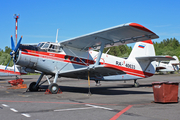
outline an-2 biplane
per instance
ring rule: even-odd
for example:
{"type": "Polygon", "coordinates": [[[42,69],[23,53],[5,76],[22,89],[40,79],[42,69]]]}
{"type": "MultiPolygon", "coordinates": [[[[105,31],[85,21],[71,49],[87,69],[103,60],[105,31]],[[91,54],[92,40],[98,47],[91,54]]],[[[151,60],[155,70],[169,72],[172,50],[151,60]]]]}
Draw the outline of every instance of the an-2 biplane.
{"type": "Polygon", "coordinates": [[[115,81],[124,80],[122,81],[130,80],[134,80],[135,86],[138,86],[137,79],[146,78],[154,75],[156,68],[155,60],[162,59],[170,59],[169,57],[155,56],[154,46],[150,39],[158,38],[158,35],[141,25],[136,23],[129,23],[121,25],[99,31],[85,35],[67,40],[58,43],[46,42],[42,42],[37,45],[30,45],[20,44],[22,36],[15,48],[12,38],[12,52],[10,53],[13,59],[16,64],[30,69],[34,69],[42,72],[40,76],[36,82],[32,82],[29,86],[29,91],[38,91],[41,80],[44,75],[52,75],[54,78],[52,84],[49,79],[47,78],[49,85],[48,89],[55,94],[58,92],[59,86],[57,85],[57,81],[58,77],[64,77],[75,78],[98,81],[115,81]],[[126,44],[136,42],[136,43],[129,57],[125,59],[103,53],[103,49],[106,47],[117,46],[126,44]],[[93,49],[99,50],[98,52],[93,49]]]}

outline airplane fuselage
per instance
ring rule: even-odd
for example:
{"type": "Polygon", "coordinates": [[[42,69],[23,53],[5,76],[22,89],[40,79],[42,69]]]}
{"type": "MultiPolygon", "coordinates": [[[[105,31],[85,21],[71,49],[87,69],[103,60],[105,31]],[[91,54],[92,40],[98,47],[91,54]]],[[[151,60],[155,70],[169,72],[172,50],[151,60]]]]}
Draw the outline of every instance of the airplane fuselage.
{"type": "MultiPolygon", "coordinates": [[[[31,47],[31,49],[24,47],[19,51],[19,55],[16,63],[21,66],[38,70],[45,73],[46,74],[50,74],[54,75],[58,70],[60,74],[61,73],[68,71],[70,71],[76,69],[87,67],[94,64],[96,60],[98,53],[98,52],[92,50],[88,51],[81,51],[78,49],[63,46],[65,47],[59,51],[43,50],[31,47]]],[[[91,79],[96,80],[128,80],[144,78],[152,76],[154,73],[154,68],[151,64],[146,71],[143,71],[147,65],[149,63],[141,61],[141,66],[136,59],[126,59],[106,54],[102,54],[101,60],[100,61],[100,65],[104,65],[104,67],[108,66],[112,66],[111,67],[119,70],[119,74],[117,71],[115,74],[111,75],[111,73],[106,73],[109,75],[105,75],[97,74],[96,77],[91,77],[91,79]],[[123,70],[124,74],[122,72],[123,70]]],[[[86,77],[82,75],[77,75],[65,76],[61,75],[64,77],[68,77],[86,79],[86,77]]]]}

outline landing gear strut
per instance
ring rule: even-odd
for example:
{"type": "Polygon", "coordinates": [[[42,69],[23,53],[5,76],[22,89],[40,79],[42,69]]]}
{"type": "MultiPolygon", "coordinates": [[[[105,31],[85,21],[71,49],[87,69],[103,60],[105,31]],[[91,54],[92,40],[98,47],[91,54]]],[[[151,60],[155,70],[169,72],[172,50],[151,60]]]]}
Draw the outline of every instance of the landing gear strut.
{"type": "Polygon", "coordinates": [[[96,86],[101,86],[100,81],[99,80],[95,80],[96,84],[96,86]]]}
{"type": "Polygon", "coordinates": [[[137,87],[135,88],[139,87],[139,82],[138,84],[137,79],[135,79],[134,82],[134,87],[137,87]]]}
{"type": "Polygon", "coordinates": [[[29,86],[29,91],[33,92],[34,91],[38,91],[39,87],[39,86],[48,81],[49,84],[48,91],[49,92],[53,94],[57,94],[60,90],[61,91],[58,85],[59,84],[56,84],[58,77],[58,72],[57,72],[54,77],[53,83],[51,83],[49,79],[51,79],[53,76],[52,76],[49,78],[46,76],[47,80],[43,82],[40,84],[42,77],[43,79],[44,73],[41,73],[40,77],[38,78],[37,82],[32,82],[29,86]]]}
{"type": "Polygon", "coordinates": [[[32,82],[29,86],[29,91],[33,92],[34,91],[38,91],[39,87],[39,84],[44,75],[44,73],[41,73],[40,77],[39,77],[37,82],[32,82]]]}

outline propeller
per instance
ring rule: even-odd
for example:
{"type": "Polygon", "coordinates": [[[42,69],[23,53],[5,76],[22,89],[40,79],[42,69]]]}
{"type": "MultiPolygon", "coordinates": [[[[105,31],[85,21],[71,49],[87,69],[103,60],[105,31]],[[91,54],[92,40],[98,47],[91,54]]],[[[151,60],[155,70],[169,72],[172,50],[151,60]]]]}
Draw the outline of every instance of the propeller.
{"type": "Polygon", "coordinates": [[[8,63],[5,69],[6,71],[7,67],[12,59],[13,57],[14,69],[14,73],[15,71],[15,56],[17,51],[18,51],[22,38],[22,35],[16,46],[15,48],[13,37],[11,35],[11,47],[12,51],[10,52],[11,58],[8,63]]]}

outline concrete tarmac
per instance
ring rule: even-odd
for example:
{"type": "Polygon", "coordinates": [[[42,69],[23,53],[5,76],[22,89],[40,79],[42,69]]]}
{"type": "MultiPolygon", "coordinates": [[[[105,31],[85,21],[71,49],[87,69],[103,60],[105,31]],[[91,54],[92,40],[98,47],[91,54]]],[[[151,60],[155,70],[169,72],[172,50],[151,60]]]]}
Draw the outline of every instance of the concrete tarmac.
{"type": "MultiPolygon", "coordinates": [[[[170,74],[168,75],[155,75],[152,77],[144,79],[139,79],[140,87],[135,89],[133,86],[133,81],[128,81],[127,80],[125,84],[124,81],[106,82],[101,81],[101,86],[95,86],[95,82],[93,81],[90,82],[91,86],[90,90],[91,96],[88,95],[89,88],[87,80],[82,80],[67,78],[58,78],[58,84],[62,92],[61,94],[44,94],[48,86],[48,83],[43,84],[41,88],[38,92],[30,92],[26,89],[8,89],[12,86],[6,82],[9,80],[13,80],[15,77],[0,77],[0,120],[51,120],[49,119],[56,120],[54,119],[63,120],[127,120],[180,120],[180,103],[169,103],[163,104],[154,102],[154,96],[151,82],[162,81],[180,82],[180,74],[170,74]]],[[[26,75],[20,77],[26,82],[24,82],[28,87],[31,82],[37,81],[39,75],[26,75]]],[[[43,77],[43,81],[47,78],[43,77]]]]}

